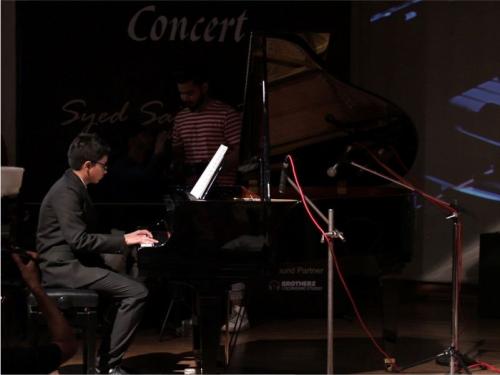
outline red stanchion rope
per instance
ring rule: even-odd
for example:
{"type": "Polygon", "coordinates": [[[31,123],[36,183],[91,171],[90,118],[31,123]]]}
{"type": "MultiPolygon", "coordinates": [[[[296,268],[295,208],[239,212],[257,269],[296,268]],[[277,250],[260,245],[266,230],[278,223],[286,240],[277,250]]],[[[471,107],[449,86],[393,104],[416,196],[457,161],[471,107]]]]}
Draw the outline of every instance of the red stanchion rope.
{"type": "Polygon", "coordinates": [[[476,363],[468,367],[470,369],[479,368],[482,370],[488,370],[495,373],[499,373],[500,375],[500,368],[498,368],[485,362],[475,360],[476,363]]]}
{"type": "Polygon", "coordinates": [[[316,219],[311,211],[307,202],[297,175],[293,159],[291,155],[287,155],[287,159],[289,160],[295,182],[299,191],[299,194],[305,210],[312,222],[326,240],[332,243],[332,258],[338,276],[347,295],[359,323],[364,331],[375,347],[384,357],[384,358],[389,360],[393,358],[389,354],[385,352],[375,339],[373,335],[363,319],[345,279],[342,271],[338,263],[333,244],[333,239],[328,236],[316,219]]]}

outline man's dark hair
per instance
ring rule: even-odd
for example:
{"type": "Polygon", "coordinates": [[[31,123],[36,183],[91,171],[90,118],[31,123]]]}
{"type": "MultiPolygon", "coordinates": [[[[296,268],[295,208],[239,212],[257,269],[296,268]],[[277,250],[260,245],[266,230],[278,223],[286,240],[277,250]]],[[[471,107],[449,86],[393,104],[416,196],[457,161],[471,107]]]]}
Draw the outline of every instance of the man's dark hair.
{"type": "Polygon", "coordinates": [[[109,155],[110,151],[109,145],[101,138],[97,134],[91,133],[81,133],[74,139],[69,147],[67,155],[69,166],[74,170],[79,170],[86,161],[96,162],[106,155],[109,155]]]}
{"type": "Polygon", "coordinates": [[[198,67],[185,67],[184,69],[175,71],[173,73],[173,77],[176,84],[181,84],[192,81],[195,85],[200,85],[208,82],[208,75],[206,69],[198,67]]]}

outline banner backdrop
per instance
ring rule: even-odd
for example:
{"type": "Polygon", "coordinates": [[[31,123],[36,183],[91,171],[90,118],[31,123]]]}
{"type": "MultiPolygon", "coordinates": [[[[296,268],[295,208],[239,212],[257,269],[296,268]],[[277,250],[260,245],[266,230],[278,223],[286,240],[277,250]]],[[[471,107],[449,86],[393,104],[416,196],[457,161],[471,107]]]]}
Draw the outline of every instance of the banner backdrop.
{"type": "Polygon", "coordinates": [[[331,58],[331,67],[340,72],[347,72],[350,5],[342,2],[293,2],[286,5],[282,2],[166,2],[22,2],[16,3],[17,41],[17,156],[19,164],[26,168],[23,192],[27,200],[40,201],[47,190],[67,166],[65,153],[70,142],[81,131],[98,132],[110,142],[113,149],[108,177],[94,189],[93,195],[96,200],[118,199],[118,191],[103,193],[112,182],[113,165],[133,149],[146,148],[151,152],[157,133],[172,128],[172,120],[179,107],[178,92],[171,73],[193,62],[207,69],[210,79],[211,94],[242,111],[250,31],[283,32],[331,32],[338,47],[326,58],[331,58]]]}
{"type": "Polygon", "coordinates": [[[242,104],[248,42],[248,15],[244,7],[216,7],[203,5],[160,3],[102,2],[75,2],[39,3],[19,2],[17,6],[18,24],[18,153],[20,162],[26,169],[24,189],[27,199],[40,200],[51,184],[67,166],[66,151],[71,140],[82,131],[98,132],[111,144],[113,151],[111,164],[126,153],[131,139],[139,132],[144,132],[143,147],[154,147],[154,139],[160,130],[171,130],[173,118],[180,106],[177,90],[172,77],[172,72],[194,63],[206,69],[209,75],[212,95],[238,108],[242,104]]]}

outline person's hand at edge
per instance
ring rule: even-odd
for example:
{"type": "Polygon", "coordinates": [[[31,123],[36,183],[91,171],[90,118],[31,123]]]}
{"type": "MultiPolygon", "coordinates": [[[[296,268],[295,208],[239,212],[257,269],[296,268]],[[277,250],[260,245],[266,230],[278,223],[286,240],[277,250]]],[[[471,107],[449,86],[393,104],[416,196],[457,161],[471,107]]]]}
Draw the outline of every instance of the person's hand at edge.
{"type": "Polygon", "coordinates": [[[46,293],[41,285],[39,271],[35,261],[39,255],[35,252],[27,251],[31,258],[27,263],[24,263],[20,255],[14,253],[11,256],[19,269],[24,280],[37,301],[39,310],[46,319],[53,343],[59,346],[61,353],[61,363],[65,362],[75,354],[78,348],[78,344],[73,330],[62,313],[58,308],[56,304],[46,293]]]}

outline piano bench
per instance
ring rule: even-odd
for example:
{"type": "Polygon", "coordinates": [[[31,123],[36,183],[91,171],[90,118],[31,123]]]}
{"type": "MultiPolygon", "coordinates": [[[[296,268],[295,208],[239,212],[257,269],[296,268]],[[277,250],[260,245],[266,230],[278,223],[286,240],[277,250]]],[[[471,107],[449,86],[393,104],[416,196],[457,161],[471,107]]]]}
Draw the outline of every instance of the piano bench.
{"type": "MultiPolygon", "coordinates": [[[[96,360],[96,337],[97,317],[98,293],[92,290],[82,289],[54,289],[48,288],[44,290],[50,298],[54,299],[58,307],[64,314],[70,325],[81,330],[83,341],[83,373],[90,374],[96,374],[95,364],[96,360]]],[[[30,321],[38,323],[44,322],[42,314],[39,310],[36,298],[31,294],[27,298],[28,314],[30,321]]]]}

